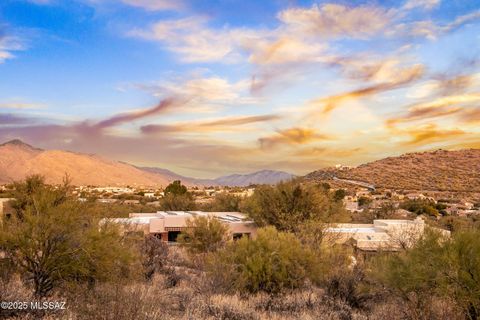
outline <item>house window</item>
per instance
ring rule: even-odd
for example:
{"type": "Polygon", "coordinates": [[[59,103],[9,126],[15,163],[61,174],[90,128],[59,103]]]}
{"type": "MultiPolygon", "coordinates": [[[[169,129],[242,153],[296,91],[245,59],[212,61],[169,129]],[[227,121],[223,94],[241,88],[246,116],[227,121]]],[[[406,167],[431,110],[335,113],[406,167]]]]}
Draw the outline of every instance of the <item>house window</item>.
{"type": "Polygon", "coordinates": [[[234,233],[233,236],[233,240],[238,240],[245,236],[245,237],[250,238],[250,234],[248,233],[234,233]]]}
{"type": "Polygon", "coordinates": [[[182,233],[179,231],[169,231],[168,234],[168,242],[177,242],[178,235],[182,233]]]}

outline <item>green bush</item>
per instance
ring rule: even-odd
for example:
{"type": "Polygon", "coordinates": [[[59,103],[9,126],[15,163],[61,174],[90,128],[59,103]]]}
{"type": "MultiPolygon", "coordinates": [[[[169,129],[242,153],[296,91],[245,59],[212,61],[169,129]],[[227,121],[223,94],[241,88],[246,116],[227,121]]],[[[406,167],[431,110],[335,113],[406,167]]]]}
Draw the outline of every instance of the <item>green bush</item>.
{"type": "Polygon", "coordinates": [[[160,209],[168,211],[188,211],[196,209],[196,205],[194,200],[191,194],[188,193],[182,194],[167,193],[160,201],[160,209]]]}
{"type": "Polygon", "coordinates": [[[228,237],[228,227],[217,219],[211,216],[198,216],[186,221],[187,229],[179,237],[179,242],[192,254],[213,252],[224,246],[228,237]]]}
{"type": "Polygon", "coordinates": [[[236,212],[240,211],[240,206],[243,198],[238,196],[227,193],[220,193],[216,194],[213,202],[207,205],[203,208],[205,211],[220,212],[236,212]]]}
{"type": "Polygon", "coordinates": [[[437,209],[435,203],[429,200],[426,200],[416,199],[414,200],[407,200],[402,203],[401,203],[400,207],[404,209],[419,215],[423,214],[436,217],[440,215],[440,213],[437,209]]]}
{"type": "Polygon", "coordinates": [[[165,188],[164,193],[165,195],[170,194],[179,195],[183,195],[187,193],[187,187],[183,185],[182,185],[180,180],[176,180],[171,183],[165,188]]]}
{"type": "Polygon", "coordinates": [[[459,308],[462,309],[467,319],[478,319],[480,315],[480,231],[476,230],[455,233],[453,237],[448,239],[433,231],[427,231],[424,237],[420,239],[414,247],[406,251],[377,259],[373,274],[393,293],[413,306],[412,309],[419,313],[427,313],[434,298],[453,299],[459,308]]]}
{"type": "Polygon", "coordinates": [[[54,187],[45,184],[43,178],[36,176],[27,178],[23,183],[16,183],[14,204],[16,213],[9,218],[4,218],[0,226],[0,246],[16,270],[29,285],[32,285],[35,295],[41,297],[48,295],[53,289],[66,282],[87,282],[92,284],[98,281],[121,280],[129,277],[135,268],[136,255],[122,239],[114,226],[108,225],[99,226],[99,221],[96,217],[94,204],[80,203],[70,196],[69,191],[68,180],[62,187],[54,187]]]}
{"type": "Polygon", "coordinates": [[[304,286],[308,278],[315,280],[319,277],[315,256],[311,250],[301,245],[300,241],[291,233],[279,232],[273,227],[267,227],[258,230],[257,238],[253,239],[244,238],[228,244],[225,249],[219,251],[211,257],[208,266],[210,276],[222,278],[227,289],[244,293],[253,293],[257,292],[278,293],[288,289],[294,289],[304,286]]]}
{"type": "Polygon", "coordinates": [[[326,222],[332,221],[341,222],[348,220],[348,215],[345,210],[342,202],[335,201],[329,193],[319,186],[306,184],[302,184],[297,181],[292,181],[288,182],[280,183],[275,186],[260,186],[256,188],[254,194],[250,197],[246,199],[242,209],[260,226],[266,226],[271,225],[282,231],[294,231],[297,225],[310,220],[318,220],[326,222]]]}

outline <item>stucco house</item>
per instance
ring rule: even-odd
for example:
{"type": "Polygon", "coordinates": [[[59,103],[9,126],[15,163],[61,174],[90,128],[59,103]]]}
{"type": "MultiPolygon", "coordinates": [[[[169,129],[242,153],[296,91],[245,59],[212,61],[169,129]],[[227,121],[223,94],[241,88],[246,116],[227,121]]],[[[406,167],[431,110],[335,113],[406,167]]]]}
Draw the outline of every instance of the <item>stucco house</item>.
{"type": "Polygon", "coordinates": [[[141,232],[146,235],[152,234],[167,242],[176,242],[178,235],[187,228],[187,220],[199,216],[210,216],[215,218],[227,225],[232,238],[238,238],[243,236],[254,237],[256,234],[256,226],[253,221],[248,220],[245,215],[239,212],[214,212],[192,211],[160,211],[153,213],[130,213],[128,218],[124,218],[102,219],[101,223],[105,223],[112,222],[121,225],[121,232],[141,232]]]}

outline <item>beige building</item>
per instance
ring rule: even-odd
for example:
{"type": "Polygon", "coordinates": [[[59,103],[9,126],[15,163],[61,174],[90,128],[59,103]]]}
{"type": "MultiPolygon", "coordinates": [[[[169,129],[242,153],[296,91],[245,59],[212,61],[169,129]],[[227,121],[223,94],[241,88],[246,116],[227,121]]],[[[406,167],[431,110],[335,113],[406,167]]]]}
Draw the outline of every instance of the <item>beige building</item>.
{"type": "MultiPolygon", "coordinates": [[[[419,217],[414,220],[404,220],[382,219],[374,220],[372,224],[337,224],[326,229],[326,234],[337,243],[352,243],[355,249],[363,251],[379,251],[384,250],[391,251],[395,251],[412,246],[424,233],[427,227],[423,219],[419,217]]],[[[445,230],[434,228],[438,231],[449,237],[450,232],[445,230]]]]}
{"type": "Polygon", "coordinates": [[[175,242],[179,234],[187,228],[187,220],[199,216],[212,216],[228,226],[232,238],[238,238],[244,236],[253,237],[256,233],[256,227],[253,221],[248,220],[244,214],[237,212],[214,212],[192,211],[159,211],[155,213],[130,213],[128,218],[102,219],[101,223],[113,222],[119,224],[122,232],[141,232],[145,234],[153,234],[165,241],[171,242],[175,242]]]}
{"type": "Polygon", "coordinates": [[[11,213],[12,209],[10,205],[10,201],[14,200],[14,198],[0,198],[0,220],[2,219],[4,215],[7,215],[11,213]]]}

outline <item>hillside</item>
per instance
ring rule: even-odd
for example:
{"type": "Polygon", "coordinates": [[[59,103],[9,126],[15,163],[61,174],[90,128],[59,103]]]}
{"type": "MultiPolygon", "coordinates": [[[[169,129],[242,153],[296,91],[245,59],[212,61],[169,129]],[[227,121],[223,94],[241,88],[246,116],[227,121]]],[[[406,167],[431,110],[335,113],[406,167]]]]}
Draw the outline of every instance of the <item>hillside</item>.
{"type": "Polygon", "coordinates": [[[0,183],[9,183],[13,181],[20,180],[27,176],[33,174],[40,174],[45,176],[48,183],[60,183],[67,172],[72,179],[72,183],[76,185],[143,185],[147,186],[162,185],[168,185],[169,179],[159,174],[149,173],[138,169],[133,166],[123,163],[102,158],[95,155],[90,155],[58,150],[42,150],[31,146],[18,140],[14,140],[0,145],[0,183]]]}
{"type": "Polygon", "coordinates": [[[198,179],[182,176],[166,169],[158,168],[142,168],[122,162],[106,159],[99,156],[58,150],[43,150],[27,144],[19,140],[13,140],[0,145],[0,183],[9,183],[20,180],[31,174],[40,174],[46,177],[48,183],[61,183],[66,172],[70,176],[74,185],[98,185],[123,186],[127,185],[136,186],[165,186],[174,180],[181,180],[185,185],[211,186],[209,185],[244,186],[251,184],[271,184],[289,179],[293,176],[284,172],[266,170],[244,175],[235,175],[211,179],[198,179]]]}
{"type": "Polygon", "coordinates": [[[454,191],[480,191],[480,149],[467,149],[455,151],[437,150],[432,152],[410,153],[395,157],[390,157],[365,164],[350,169],[338,170],[328,169],[315,171],[305,176],[306,179],[315,180],[328,180],[334,176],[338,178],[356,180],[373,184],[377,187],[395,189],[454,191]]]}

